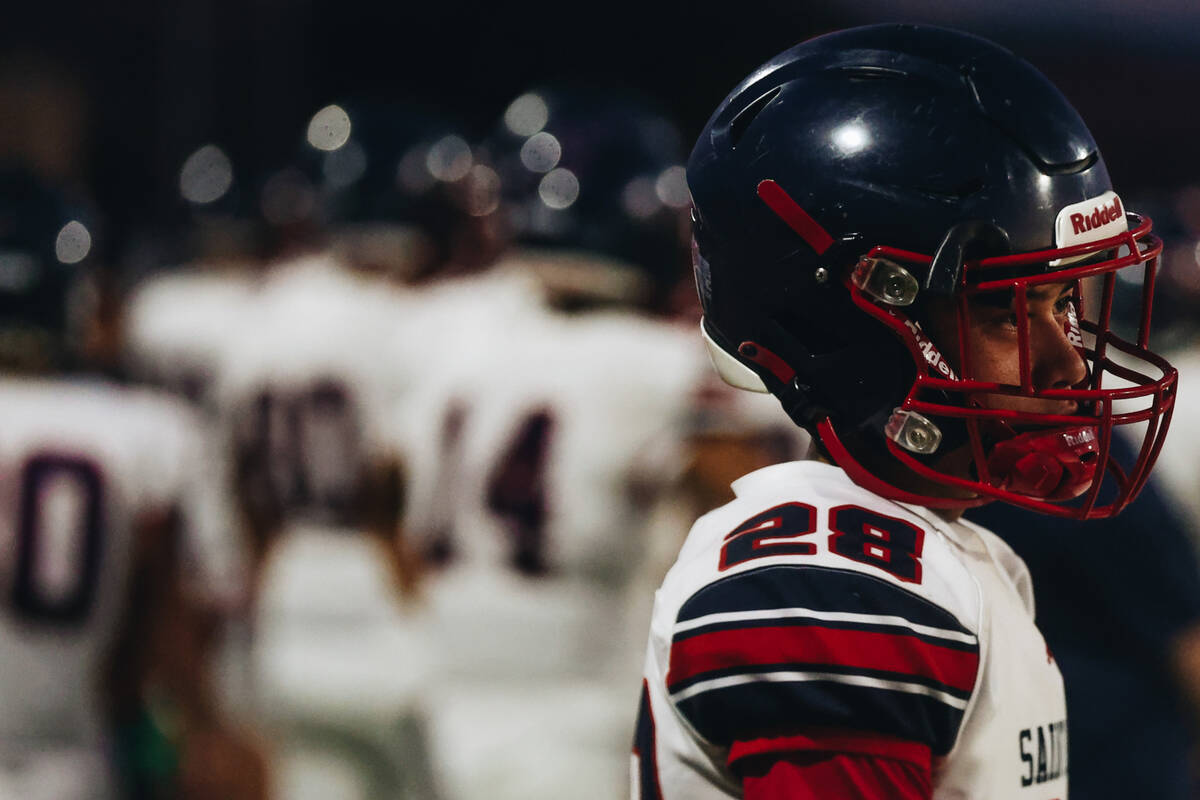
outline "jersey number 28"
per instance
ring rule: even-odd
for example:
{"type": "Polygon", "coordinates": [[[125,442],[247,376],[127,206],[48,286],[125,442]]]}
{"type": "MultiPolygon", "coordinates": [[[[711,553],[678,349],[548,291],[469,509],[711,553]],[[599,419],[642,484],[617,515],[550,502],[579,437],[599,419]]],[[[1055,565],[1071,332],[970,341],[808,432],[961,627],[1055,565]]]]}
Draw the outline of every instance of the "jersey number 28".
{"type": "Polygon", "coordinates": [[[829,510],[825,531],[818,531],[818,512],[812,505],[794,502],[773,507],[748,519],[725,536],[721,550],[719,568],[723,571],[752,559],[774,556],[817,554],[817,545],[806,538],[819,532],[828,533],[827,545],[830,552],[848,559],[877,567],[906,582],[920,583],[922,575],[921,560],[924,532],[909,522],[854,505],[841,505],[829,510]]]}

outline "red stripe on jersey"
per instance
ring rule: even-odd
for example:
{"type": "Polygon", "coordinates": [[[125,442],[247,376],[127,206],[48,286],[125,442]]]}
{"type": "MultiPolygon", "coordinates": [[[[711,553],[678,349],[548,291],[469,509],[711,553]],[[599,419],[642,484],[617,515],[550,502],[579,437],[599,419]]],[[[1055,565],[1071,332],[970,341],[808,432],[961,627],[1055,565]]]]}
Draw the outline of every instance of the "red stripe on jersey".
{"type": "Polygon", "coordinates": [[[707,672],[733,669],[799,663],[888,671],[931,679],[951,688],[969,692],[973,689],[979,661],[978,653],[939,646],[910,635],[872,631],[839,629],[816,626],[772,626],[720,630],[678,640],[672,646],[668,676],[668,688],[707,672]]]}
{"type": "Polygon", "coordinates": [[[802,756],[766,762],[759,769],[742,777],[742,795],[745,800],[822,800],[853,797],[859,800],[929,800],[934,796],[930,768],[921,768],[907,762],[880,757],[835,753],[816,760],[802,756]]]}
{"type": "Polygon", "coordinates": [[[789,754],[818,752],[850,754],[881,757],[908,762],[927,771],[931,768],[932,757],[929,745],[873,732],[811,727],[803,734],[784,737],[766,738],[734,742],[726,763],[736,771],[736,763],[744,759],[768,756],[782,758],[789,754]]]}

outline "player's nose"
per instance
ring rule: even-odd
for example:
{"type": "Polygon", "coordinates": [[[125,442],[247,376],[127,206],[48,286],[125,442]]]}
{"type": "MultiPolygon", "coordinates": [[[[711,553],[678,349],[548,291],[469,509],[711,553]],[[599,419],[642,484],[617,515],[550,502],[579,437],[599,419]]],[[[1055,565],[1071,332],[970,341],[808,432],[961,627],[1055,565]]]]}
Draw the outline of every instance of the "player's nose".
{"type": "Polygon", "coordinates": [[[1066,389],[1079,385],[1087,376],[1087,365],[1080,351],[1070,340],[1062,324],[1055,318],[1049,317],[1044,319],[1030,320],[1031,328],[1030,341],[1033,359],[1032,363],[1033,371],[1031,376],[1036,389],[1066,389]]]}

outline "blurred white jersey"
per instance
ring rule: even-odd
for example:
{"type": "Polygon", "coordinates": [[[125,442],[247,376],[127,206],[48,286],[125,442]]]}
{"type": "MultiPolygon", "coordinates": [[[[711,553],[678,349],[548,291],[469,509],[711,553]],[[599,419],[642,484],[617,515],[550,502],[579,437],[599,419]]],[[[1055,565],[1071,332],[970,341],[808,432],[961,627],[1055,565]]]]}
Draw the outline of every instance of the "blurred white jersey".
{"type": "Polygon", "coordinates": [[[374,459],[387,455],[383,423],[398,384],[385,356],[389,335],[407,305],[404,293],[381,281],[355,274],[330,257],[317,255],[278,264],[265,275],[250,313],[245,316],[235,347],[226,352],[215,394],[222,439],[240,462],[241,502],[279,514],[279,524],[260,569],[253,620],[252,669],[258,705],[278,736],[272,764],[276,796],[288,800],[318,796],[323,790],[340,797],[428,797],[429,778],[419,689],[425,686],[430,649],[418,615],[401,607],[379,543],[355,529],[363,522],[361,488],[374,459]]]}
{"type": "Polygon", "coordinates": [[[840,468],[819,462],[793,462],[758,470],[734,483],[737,499],[698,520],[656,597],[633,760],[634,798],[693,800],[740,797],[739,761],[805,749],[806,737],[836,731],[846,740],[856,732],[887,736],[898,754],[915,742],[932,753],[933,798],[1066,798],[1066,704],[1060,674],[1033,620],[1032,589],[1025,564],[995,534],[966,521],[948,523],[926,508],[887,501],[853,484],[840,468]]]}
{"type": "Polygon", "coordinates": [[[231,338],[237,334],[247,305],[254,297],[255,277],[248,271],[197,267],[151,275],[135,289],[128,301],[125,317],[125,349],[130,370],[139,379],[179,394],[198,404],[208,405],[224,354],[238,343],[231,338]]]}
{"type": "Polygon", "coordinates": [[[402,403],[428,394],[428,382],[445,382],[449,376],[457,375],[480,358],[490,358],[501,354],[501,344],[518,329],[534,324],[546,314],[545,295],[535,276],[515,260],[505,260],[485,272],[435,281],[413,290],[403,313],[394,318],[383,367],[397,380],[397,401],[402,403]]]}
{"type": "Polygon", "coordinates": [[[546,315],[539,321],[492,334],[486,347],[457,363],[458,373],[432,379],[422,408],[408,419],[428,436],[415,462],[407,531],[431,541],[450,563],[434,580],[435,608],[454,611],[455,621],[442,631],[450,650],[451,668],[484,675],[595,674],[608,650],[607,637],[619,623],[600,599],[621,588],[645,543],[641,535],[647,499],[681,472],[681,434],[690,409],[691,390],[707,366],[690,333],[630,314],[596,313],[582,316],[546,315]],[[467,586],[447,590],[461,579],[467,586]]]}
{"type": "Polygon", "coordinates": [[[434,789],[426,739],[424,698],[433,664],[425,619],[418,606],[402,604],[383,542],[353,530],[293,526],[273,542],[260,579],[255,622],[255,663],[262,710],[276,732],[276,795],[284,800],[316,796],[332,775],[340,775],[362,790],[339,789],[339,797],[433,798],[434,789]]]}
{"type": "Polygon", "coordinates": [[[367,461],[382,438],[379,430],[394,393],[394,380],[382,351],[395,319],[403,310],[403,295],[388,284],[359,277],[325,257],[310,257],[279,265],[266,276],[252,308],[238,328],[237,345],[226,350],[215,397],[223,432],[233,449],[253,456],[243,489],[278,506],[286,515],[337,525],[350,520],[356,512],[357,492],[367,461]]]}
{"type": "MultiPolygon", "coordinates": [[[[1177,509],[1183,512],[1192,524],[1193,536],[1192,543],[1200,550],[1200,520],[1200,494],[1197,490],[1196,474],[1200,449],[1200,421],[1178,404],[1170,422],[1170,429],[1154,467],[1154,478],[1167,493],[1177,509]]],[[[1178,370],[1178,396],[1184,398],[1194,397],[1200,395],[1200,350],[1191,348],[1167,354],[1168,361],[1178,370]]]]}
{"type": "MultiPolygon", "coordinates": [[[[0,701],[0,760],[20,767],[22,756],[47,757],[54,751],[80,754],[63,760],[80,765],[89,753],[101,765],[105,734],[97,683],[104,658],[122,618],[136,522],[144,514],[182,510],[187,524],[211,522],[220,515],[200,511],[192,472],[205,461],[191,410],[172,398],[101,383],[4,379],[0,385],[0,470],[6,477],[0,490],[0,701]]],[[[190,572],[194,586],[227,579],[235,564],[231,560],[190,572]]],[[[101,774],[84,781],[89,796],[104,796],[110,786],[101,774]]],[[[185,538],[185,555],[202,558],[210,551],[185,538]]]]}
{"type": "MultiPolygon", "coordinates": [[[[745,406],[710,384],[709,360],[695,331],[618,310],[567,315],[550,309],[535,268],[518,255],[475,277],[440,282],[414,293],[414,307],[398,328],[396,368],[410,376],[396,406],[394,440],[405,467],[407,500],[403,531],[438,563],[425,585],[441,662],[433,697],[435,752],[450,798],[610,798],[621,793],[627,782],[626,762],[646,615],[628,616],[628,594],[644,565],[653,503],[687,468],[684,438],[692,432],[744,425],[758,426],[756,397],[745,406]]],[[[685,523],[673,535],[673,550],[687,528],[685,523]]]]}
{"type": "Polygon", "coordinates": [[[685,466],[683,439],[692,421],[695,391],[710,373],[707,357],[694,332],[629,313],[599,312],[569,316],[541,311],[495,326],[470,349],[459,350],[448,371],[428,379],[424,401],[403,412],[418,444],[410,448],[410,503],[405,529],[446,562],[429,579],[428,593],[443,664],[433,720],[438,754],[452,798],[608,798],[626,786],[626,755],[633,722],[637,675],[620,672],[629,663],[625,591],[640,569],[647,546],[648,511],[656,494],[679,477],[685,466]]]}

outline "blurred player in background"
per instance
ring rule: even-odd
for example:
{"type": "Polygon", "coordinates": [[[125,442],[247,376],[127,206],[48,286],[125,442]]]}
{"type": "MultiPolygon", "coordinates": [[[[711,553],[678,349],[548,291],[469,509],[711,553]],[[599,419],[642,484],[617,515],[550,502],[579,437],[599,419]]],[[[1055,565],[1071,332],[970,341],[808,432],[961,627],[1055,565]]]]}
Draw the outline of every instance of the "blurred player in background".
{"type": "Polygon", "coordinates": [[[106,339],[87,332],[96,321],[88,301],[89,255],[94,245],[86,218],[71,213],[56,193],[21,168],[6,168],[0,175],[0,317],[0,352],[5,374],[0,391],[5,482],[0,570],[5,602],[0,607],[0,795],[26,798],[191,797],[262,798],[266,790],[264,767],[255,747],[226,723],[212,690],[210,637],[220,605],[239,590],[235,552],[225,549],[226,563],[207,562],[203,539],[221,539],[221,530],[197,530],[222,519],[206,475],[209,463],[197,422],[184,407],[162,396],[83,376],[82,343],[106,339]]]}
{"type": "Polygon", "coordinates": [[[295,163],[271,175],[263,187],[263,214],[283,235],[284,248],[261,276],[236,335],[237,346],[225,349],[214,394],[223,437],[236,457],[235,492],[260,565],[254,623],[256,685],[263,713],[281,734],[279,791],[286,797],[432,797],[437,791],[425,749],[423,694],[432,660],[421,610],[413,600],[417,568],[396,523],[405,483],[388,434],[392,409],[420,376],[383,357],[397,325],[413,312],[410,286],[458,261],[459,243],[484,215],[473,215],[468,205],[473,157],[465,139],[449,121],[403,102],[359,101],[323,106],[309,119],[295,163]]]}
{"type": "Polygon", "coordinates": [[[283,731],[290,750],[283,797],[327,797],[328,785],[308,774],[314,767],[310,754],[335,752],[358,760],[360,789],[333,792],[346,797],[430,796],[427,786],[399,796],[406,780],[428,777],[420,747],[420,689],[428,657],[417,610],[403,598],[411,590],[415,572],[395,537],[394,516],[386,516],[397,476],[380,468],[378,426],[392,377],[378,367],[377,349],[396,310],[386,283],[366,281],[316,256],[272,267],[255,299],[253,315],[241,327],[241,346],[226,355],[216,397],[223,435],[236,460],[234,489],[258,566],[254,618],[255,683],[263,714],[283,731]]]}
{"type": "Polygon", "coordinates": [[[10,163],[19,163],[43,179],[52,181],[57,185],[77,188],[82,186],[91,134],[91,107],[80,76],[58,59],[45,52],[21,48],[6,51],[0,58],[0,104],[6,123],[0,135],[0,160],[10,163]]]}
{"type": "Polygon", "coordinates": [[[166,389],[187,399],[211,415],[215,409],[215,386],[225,355],[242,344],[236,338],[272,249],[266,240],[266,226],[258,204],[257,181],[218,145],[210,143],[197,148],[182,161],[177,176],[180,220],[170,246],[146,244],[160,258],[179,258],[170,265],[156,264],[156,269],[145,275],[126,276],[123,280],[133,283],[123,309],[122,338],[124,367],[134,379],[166,389]]]}
{"type": "MultiPolygon", "coordinates": [[[[627,93],[538,88],[516,97],[481,150],[498,179],[500,232],[513,243],[493,266],[477,277],[429,283],[400,331],[398,360],[418,359],[421,391],[398,407],[396,417],[412,487],[404,529],[435,564],[424,585],[443,661],[432,704],[436,754],[449,796],[456,798],[617,797],[627,789],[625,754],[633,718],[626,700],[635,693],[642,615],[626,616],[628,592],[642,578],[652,546],[651,511],[688,473],[687,436],[703,418],[714,433],[734,404],[704,393],[709,367],[690,322],[680,325],[668,316],[680,278],[686,279],[686,192],[679,135],[664,115],[627,93]]],[[[672,548],[683,532],[669,510],[661,515],[672,548]]]]}

